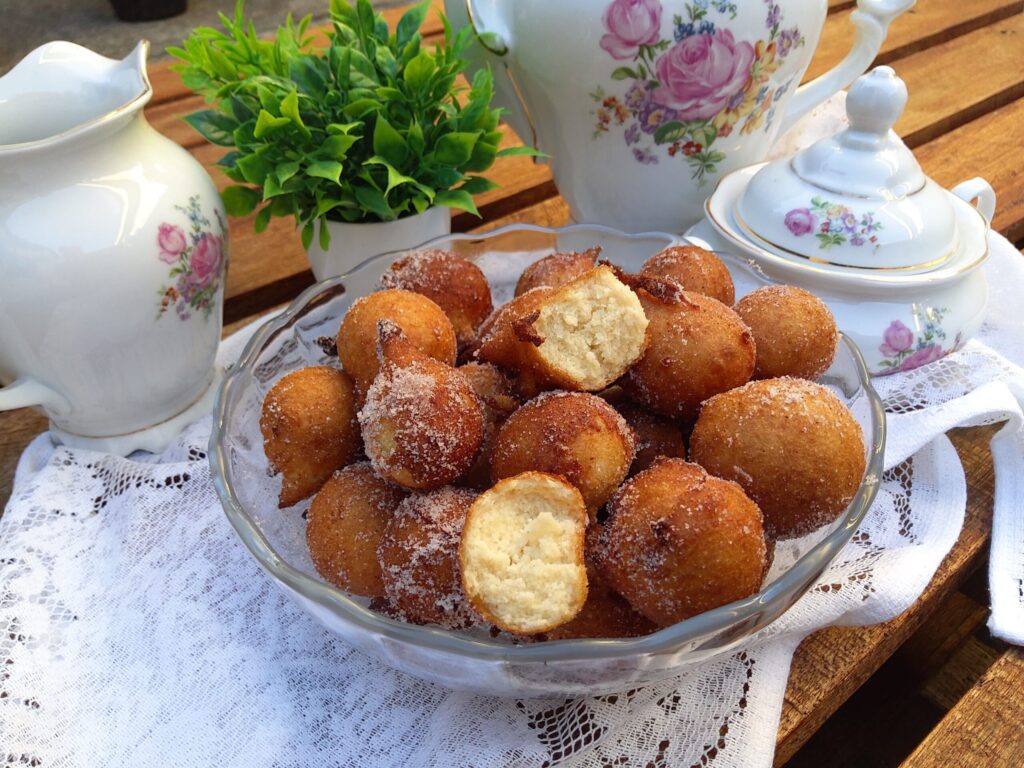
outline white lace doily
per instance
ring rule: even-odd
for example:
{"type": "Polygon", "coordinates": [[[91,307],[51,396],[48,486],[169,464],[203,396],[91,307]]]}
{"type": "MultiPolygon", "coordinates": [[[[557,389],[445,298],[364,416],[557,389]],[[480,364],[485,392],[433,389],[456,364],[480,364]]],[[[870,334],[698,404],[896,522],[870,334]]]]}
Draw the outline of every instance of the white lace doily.
{"type": "MultiPolygon", "coordinates": [[[[901,613],[919,596],[961,531],[966,501],[965,480],[956,452],[942,433],[953,425],[1011,420],[993,442],[997,479],[992,557],[992,631],[1015,643],[1024,640],[1024,510],[1022,421],[1024,332],[1013,298],[1024,286],[1024,260],[1004,239],[993,235],[988,277],[993,290],[991,320],[964,350],[923,369],[875,381],[891,412],[885,481],[877,501],[853,540],[803,599],[741,651],[703,665],[670,683],[598,698],[548,702],[489,699],[451,691],[404,676],[347,648],[291,603],[260,570],[230,529],[212,489],[205,455],[209,421],[194,424],[166,454],[125,459],[53,447],[45,434],[32,443],[20,461],[13,496],[0,523],[0,764],[55,766],[610,766],[770,766],[792,653],[804,635],[826,625],[880,622],[901,613]]],[[[223,344],[221,360],[236,360],[243,338],[238,335],[223,344]]]]}

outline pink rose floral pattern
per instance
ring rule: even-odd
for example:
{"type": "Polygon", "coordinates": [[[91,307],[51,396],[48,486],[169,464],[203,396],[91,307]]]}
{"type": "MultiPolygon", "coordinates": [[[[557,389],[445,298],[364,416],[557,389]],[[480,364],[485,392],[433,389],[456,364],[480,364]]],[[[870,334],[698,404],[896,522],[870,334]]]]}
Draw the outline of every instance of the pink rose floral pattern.
{"type": "Polygon", "coordinates": [[[611,74],[612,79],[629,83],[624,96],[609,95],[601,85],[589,95],[596,102],[594,139],[608,133],[613,126],[625,126],[624,137],[637,163],[656,164],[664,157],[683,159],[692,170],[691,177],[703,185],[727,155],[713,147],[719,138],[726,138],[738,129],[743,136],[771,126],[777,103],[792,84],[792,78],[779,87],[770,80],[785,58],[796,48],[804,45],[804,38],[797,27],[782,29],[781,9],[774,0],[765,0],[767,38],[755,42],[737,41],[731,31],[715,27],[714,15],[736,18],[737,2],[726,0],[695,0],[684,4],[685,14],[672,17],[672,41],[660,36],[664,12],[660,0],[613,0],[604,11],[603,22],[606,31],[599,46],[621,64],[611,74]]]}
{"type": "MultiPolygon", "coordinates": [[[[159,289],[160,301],[157,314],[158,319],[173,307],[180,320],[188,320],[194,312],[201,312],[208,320],[214,308],[225,264],[224,242],[222,235],[215,235],[210,227],[210,221],[202,213],[199,196],[191,196],[187,206],[174,206],[188,218],[189,226],[187,232],[178,224],[160,223],[157,235],[158,259],[171,266],[169,276],[174,282],[159,289]]],[[[227,230],[218,210],[216,214],[221,234],[227,230]]]]}
{"type": "Polygon", "coordinates": [[[906,372],[938,360],[956,350],[961,345],[962,337],[958,333],[950,348],[943,348],[942,342],[948,338],[940,323],[948,310],[944,308],[928,308],[920,315],[921,329],[919,334],[899,320],[892,321],[886,329],[879,350],[884,357],[879,366],[882,373],[906,372]]]}
{"type": "Polygon", "coordinates": [[[848,207],[832,203],[818,196],[812,198],[810,208],[799,208],[788,211],[784,219],[785,225],[793,235],[799,237],[813,233],[818,240],[820,249],[826,250],[832,247],[847,244],[857,247],[872,245],[877,251],[878,243],[877,232],[884,227],[880,222],[875,221],[874,212],[866,212],[858,218],[848,207]]]}

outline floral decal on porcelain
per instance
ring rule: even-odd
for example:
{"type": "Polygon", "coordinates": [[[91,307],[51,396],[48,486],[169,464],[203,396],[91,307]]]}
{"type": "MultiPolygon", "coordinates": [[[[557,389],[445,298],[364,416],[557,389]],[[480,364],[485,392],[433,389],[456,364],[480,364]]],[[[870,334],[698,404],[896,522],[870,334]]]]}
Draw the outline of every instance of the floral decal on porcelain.
{"type": "MultiPolygon", "coordinates": [[[[184,213],[189,222],[188,233],[178,225],[165,222],[160,224],[157,232],[158,259],[171,266],[169,276],[174,282],[159,289],[160,302],[157,317],[162,317],[172,306],[180,320],[189,320],[193,311],[200,312],[208,319],[212,312],[221,283],[225,258],[223,238],[211,231],[209,219],[203,215],[198,195],[189,197],[188,206],[174,206],[176,210],[184,213]]],[[[227,230],[218,210],[216,214],[221,234],[227,230]]]]}
{"type": "Polygon", "coordinates": [[[920,320],[921,328],[919,334],[899,320],[892,321],[883,333],[883,342],[878,348],[884,358],[879,364],[880,373],[906,372],[938,360],[954,351],[960,346],[963,337],[958,333],[950,347],[944,349],[941,342],[945,341],[947,336],[941,325],[942,320],[949,310],[945,308],[927,308],[915,316],[920,320]]]}
{"type": "Polygon", "coordinates": [[[736,18],[738,4],[729,0],[695,0],[684,4],[685,15],[672,16],[673,40],[663,39],[660,32],[664,14],[660,0],[613,0],[604,11],[603,22],[606,33],[600,40],[600,46],[615,60],[625,63],[614,70],[610,78],[630,84],[622,97],[608,94],[601,85],[589,95],[599,105],[593,112],[597,119],[593,138],[609,132],[612,126],[625,126],[623,138],[640,164],[658,164],[660,147],[669,158],[681,157],[692,169],[691,177],[703,185],[727,154],[714,148],[717,141],[732,134],[738,125],[742,136],[772,126],[776,104],[792,83],[792,78],[776,88],[769,81],[784,60],[794,49],[805,44],[797,26],[783,30],[780,6],[772,0],[765,0],[767,36],[755,42],[737,41],[731,31],[716,27],[715,17],[736,18]]]}
{"type": "Polygon", "coordinates": [[[791,210],[785,215],[784,223],[793,235],[799,237],[813,233],[818,240],[821,249],[826,250],[834,246],[848,244],[858,247],[870,244],[877,250],[877,232],[883,228],[882,224],[874,220],[874,212],[866,212],[859,219],[848,207],[832,203],[818,196],[812,198],[810,208],[800,208],[791,210]]]}

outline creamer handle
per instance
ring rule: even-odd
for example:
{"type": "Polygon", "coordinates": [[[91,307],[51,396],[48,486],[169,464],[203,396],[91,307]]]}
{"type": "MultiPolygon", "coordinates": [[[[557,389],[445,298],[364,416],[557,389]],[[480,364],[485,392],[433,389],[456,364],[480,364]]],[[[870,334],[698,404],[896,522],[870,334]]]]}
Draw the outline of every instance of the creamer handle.
{"type": "Polygon", "coordinates": [[[40,406],[59,416],[67,413],[70,409],[66,399],[50,388],[32,379],[26,378],[19,378],[6,387],[0,388],[0,411],[40,406]]]}
{"type": "Polygon", "coordinates": [[[858,0],[857,7],[852,13],[850,18],[856,29],[856,36],[852,49],[844,59],[832,69],[797,89],[781,122],[779,135],[782,135],[802,117],[831,96],[846,87],[867,70],[876,57],[887,34],[890,23],[898,16],[911,8],[917,0],[858,0]]]}
{"type": "Polygon", "coordinates": [[[989,183],[980,176],[960,183],[952,189],[952,193],[969,203],[973,203],[977,199],[977,209],[990,225],[994,216],[996,205],[996,195],[989,183]]]}

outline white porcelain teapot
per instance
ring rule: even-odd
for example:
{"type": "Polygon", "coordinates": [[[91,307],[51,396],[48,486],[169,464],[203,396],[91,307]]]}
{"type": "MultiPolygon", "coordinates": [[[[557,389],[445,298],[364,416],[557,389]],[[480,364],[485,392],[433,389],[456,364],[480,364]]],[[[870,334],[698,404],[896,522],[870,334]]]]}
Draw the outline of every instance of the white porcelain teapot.
{"type": "Polygon", "coordinates": [[[818,43],[828,10],[826,0],[533,0],[445,0],[446,12],[455,27],[473,24],[481,42],[474,64],[493,66],[497,98],[515,132],[549,155],[554,178],[576,221],[601,223],[628,231],[681,231],[701,217],[705,199],[723,174],[763,160],[775,138],[809,110],[863,74],[876,55],[894,18],[912,6],[915,0],[860,0],[851,17],[857,36],[850,54],[834,69],[802,87],[797,87],[818,43]]]}
{"type": "Polygon", "coordinates": [[[50,417],[52,434],[61,442],[124,454],[136,449],[161,450],[184,424],[210,408],[214,358],[220,335],[227,250],[224,212],[216,186],[194,158],[148,125],[141,110],[153,93],[144,68],[148,44],[142,43],[123,61],[110,60],[72,43],[56,42],[39,47],[0,80],[0,385],[0,410],[38,405],[50,417]]]}

